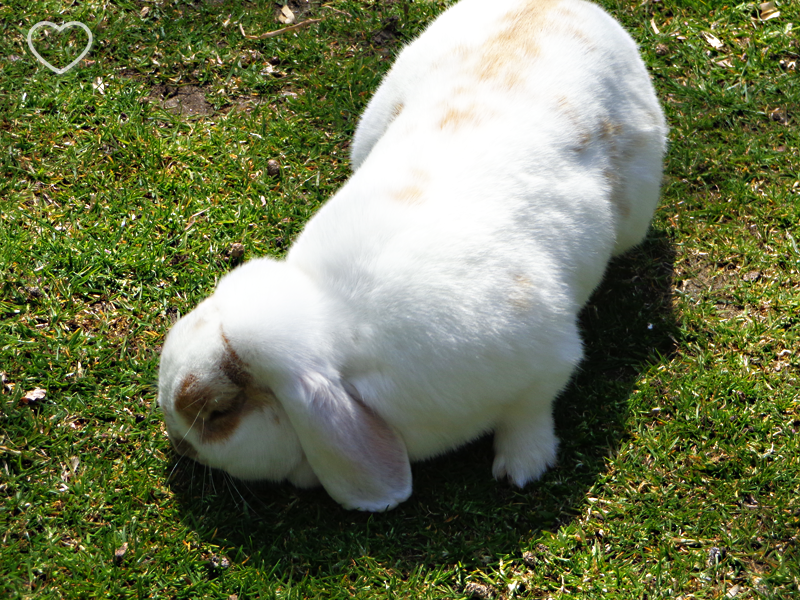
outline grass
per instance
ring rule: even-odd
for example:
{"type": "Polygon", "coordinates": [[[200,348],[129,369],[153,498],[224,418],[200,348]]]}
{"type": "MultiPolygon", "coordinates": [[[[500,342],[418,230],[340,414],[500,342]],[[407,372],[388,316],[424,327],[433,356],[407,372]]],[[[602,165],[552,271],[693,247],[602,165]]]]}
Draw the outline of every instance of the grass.
{"type": "MultiPolygon", "coordinates": [[[[780,17],[762,20],[757,4],[682,0],[602,2],[638,40],[672,127],[662,202],[646,244],[612,264],[605,282],[582,315],[588,359],[557,405],[560,465],[522,492],[490,479],[491,442],[485,439],[446,457],[414,466],[415,493],[391,513],[372,515],[343,511],[322,491],[300,491],[284,485],[246,486],[186,462],[176,463],[154,404],[159,346],[172,321],[209,293],[220,276],[242,260],[232,244],[243,244],[244,256],[281,255],[305,222],[348,176],[347,146],[358,116],[397,51],[445,7],[447,2],[334,1],[323,7],[291,4],[302,16],[324,19],[295,33],[258,41],[244,37],[277,28],[274,3],[237,1],[9,1],[0,5],[0,342],[0,596],[7,598],[460,598],[492,594],[508,598],[788,598],[800,593],[800,396],[796,379],[800,358],[800,166],[797,4],[777,1],[780,17]],[[80,65],[60,77],[36,62],[26,47],[27,30],[40,20],[81,20],[94,32],[94,47],[80,65]],[[30,400],[34,388],[46,389],[45,399],[30,400]]],[[[76,31],[37,40],[37,49],[61,65],[80,52],[86,40],[76,31]]]]}

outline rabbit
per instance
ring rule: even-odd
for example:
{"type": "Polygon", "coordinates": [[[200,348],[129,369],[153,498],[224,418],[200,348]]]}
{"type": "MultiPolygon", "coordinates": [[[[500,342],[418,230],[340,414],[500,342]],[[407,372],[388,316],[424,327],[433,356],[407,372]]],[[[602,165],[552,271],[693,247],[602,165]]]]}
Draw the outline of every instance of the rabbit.
{"type": "Polygon", "coordinates": [[[445,453],[492,431],[494,435],[493,475],[523,488],[556,462],[558,443],[551,409],[584,355],[577,320],[579,312],[601,280],[610,259],[643,241],[658,201],[668,126],[635,43],[616,21],[595,4],[579,0],[463,0],[446,11],[401,52],[361,117],[351,147],[352,177],[309,221],[282,261],[267,257],[252,259],[221,278],[213,294],[173,326],[163,345],[157,396],[176,452],[245,480],[288,481],[301,488],[321,485],[344,508],[383,512],[406,500],[413,490],[410,463],[445,453]]]}

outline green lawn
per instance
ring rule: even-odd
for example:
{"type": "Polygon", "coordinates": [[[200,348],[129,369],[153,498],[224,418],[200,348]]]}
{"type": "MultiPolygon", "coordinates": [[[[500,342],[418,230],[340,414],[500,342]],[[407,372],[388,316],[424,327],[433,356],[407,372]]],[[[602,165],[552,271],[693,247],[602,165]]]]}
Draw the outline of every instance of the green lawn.
{"type": "MultiPolygon", "coordinates": [[[[800,593],[800,394],[797,383],[800,360],[800,106],[799,3],[777,2],[775,18],[755,4],[692,0],[602,1],[639,41],[672,129],[662,202],[646,244],[615,262],[582,317],[588,353],[580,372],[558,403],[557,426],[562,442],[558,466],[522,491],[491,480],[491,440],[414,467],[415,494],[395,511],[373,515],[344,511],[322,491],[299,491],[287,485],[246,485],[173,456],[155,404],[158,352],[169,325],[211,291],[218,278],[244,258],[282,254],[310,215],[348,178],[348,145],[359,114],[402,44],[415,36],[448,2],[367,1],[291,2],[299,17],[323,20],[281,37],[250,39],[278,27],[276,3],[235,0],[91,0],[84,2],[8,0],[0,5],[0,457],[0,598],[239,598],[554,598],[789,598],[800,593]],[[27,48],[26,33],[38,21],[83,21],[94,34],[94,46],[80,65],[60,76],[38,63],[27,48]]],[[[74,29],[59,35],[35,34],[43,57],[63,66],[83,50],[86,35],[74,29]]]]}

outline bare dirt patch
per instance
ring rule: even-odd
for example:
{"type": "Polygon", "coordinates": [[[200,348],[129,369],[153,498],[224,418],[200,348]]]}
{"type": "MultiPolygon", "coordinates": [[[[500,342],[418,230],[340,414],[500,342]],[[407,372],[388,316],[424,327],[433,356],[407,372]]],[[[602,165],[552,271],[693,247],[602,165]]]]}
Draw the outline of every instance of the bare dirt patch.
{"type": "Polygon", "coordinates": [[[149,100],[159,105],[164,109],[175,114],[190,116],[207,116],[213,114],[214,110],[211,104],[207,102],[203,89],[194,85],[181,86],[157,85],[151,91],[149,100]]]}
{"type": "Polygon", "coordinates": [[[731,264],[721,265],[707,259],[702,255],[689,256],[677,266],[677,279],[680,283],[677,290],[697,301],[701,295],[710,294],[717,296],[723,296],[724,290],[738,281],[740,277],[738,266],[731,264]]]}

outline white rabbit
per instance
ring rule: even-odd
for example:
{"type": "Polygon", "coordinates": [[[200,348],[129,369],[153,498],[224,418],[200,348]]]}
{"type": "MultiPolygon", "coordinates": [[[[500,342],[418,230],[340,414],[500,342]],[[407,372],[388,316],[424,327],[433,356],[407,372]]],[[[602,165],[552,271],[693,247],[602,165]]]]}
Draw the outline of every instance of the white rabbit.
{"type": "Polygon", "coordinates": [[[521,486],[539,477],[557,458],[551,405],[583,357],[576,316],[602,278],[608,259],[642,241],[657,204],[667,128],[652,86],[633,39],[598,6],[581,0],[463,0],[448,10],[403,52],[366,109],[352,144],[353,177],[308,223],[284,260],[256,259],[224,276],[213,294],[173,327],[164,344],[159,377],[159,400],[176,450],[243,479],[288,480],[301,487],[321,483],[333,498],[348,508],[377,511],[393,508],[411,494],[410,462],[441,454],[492,430],[495,438],[494,476],[521,486]]]}

